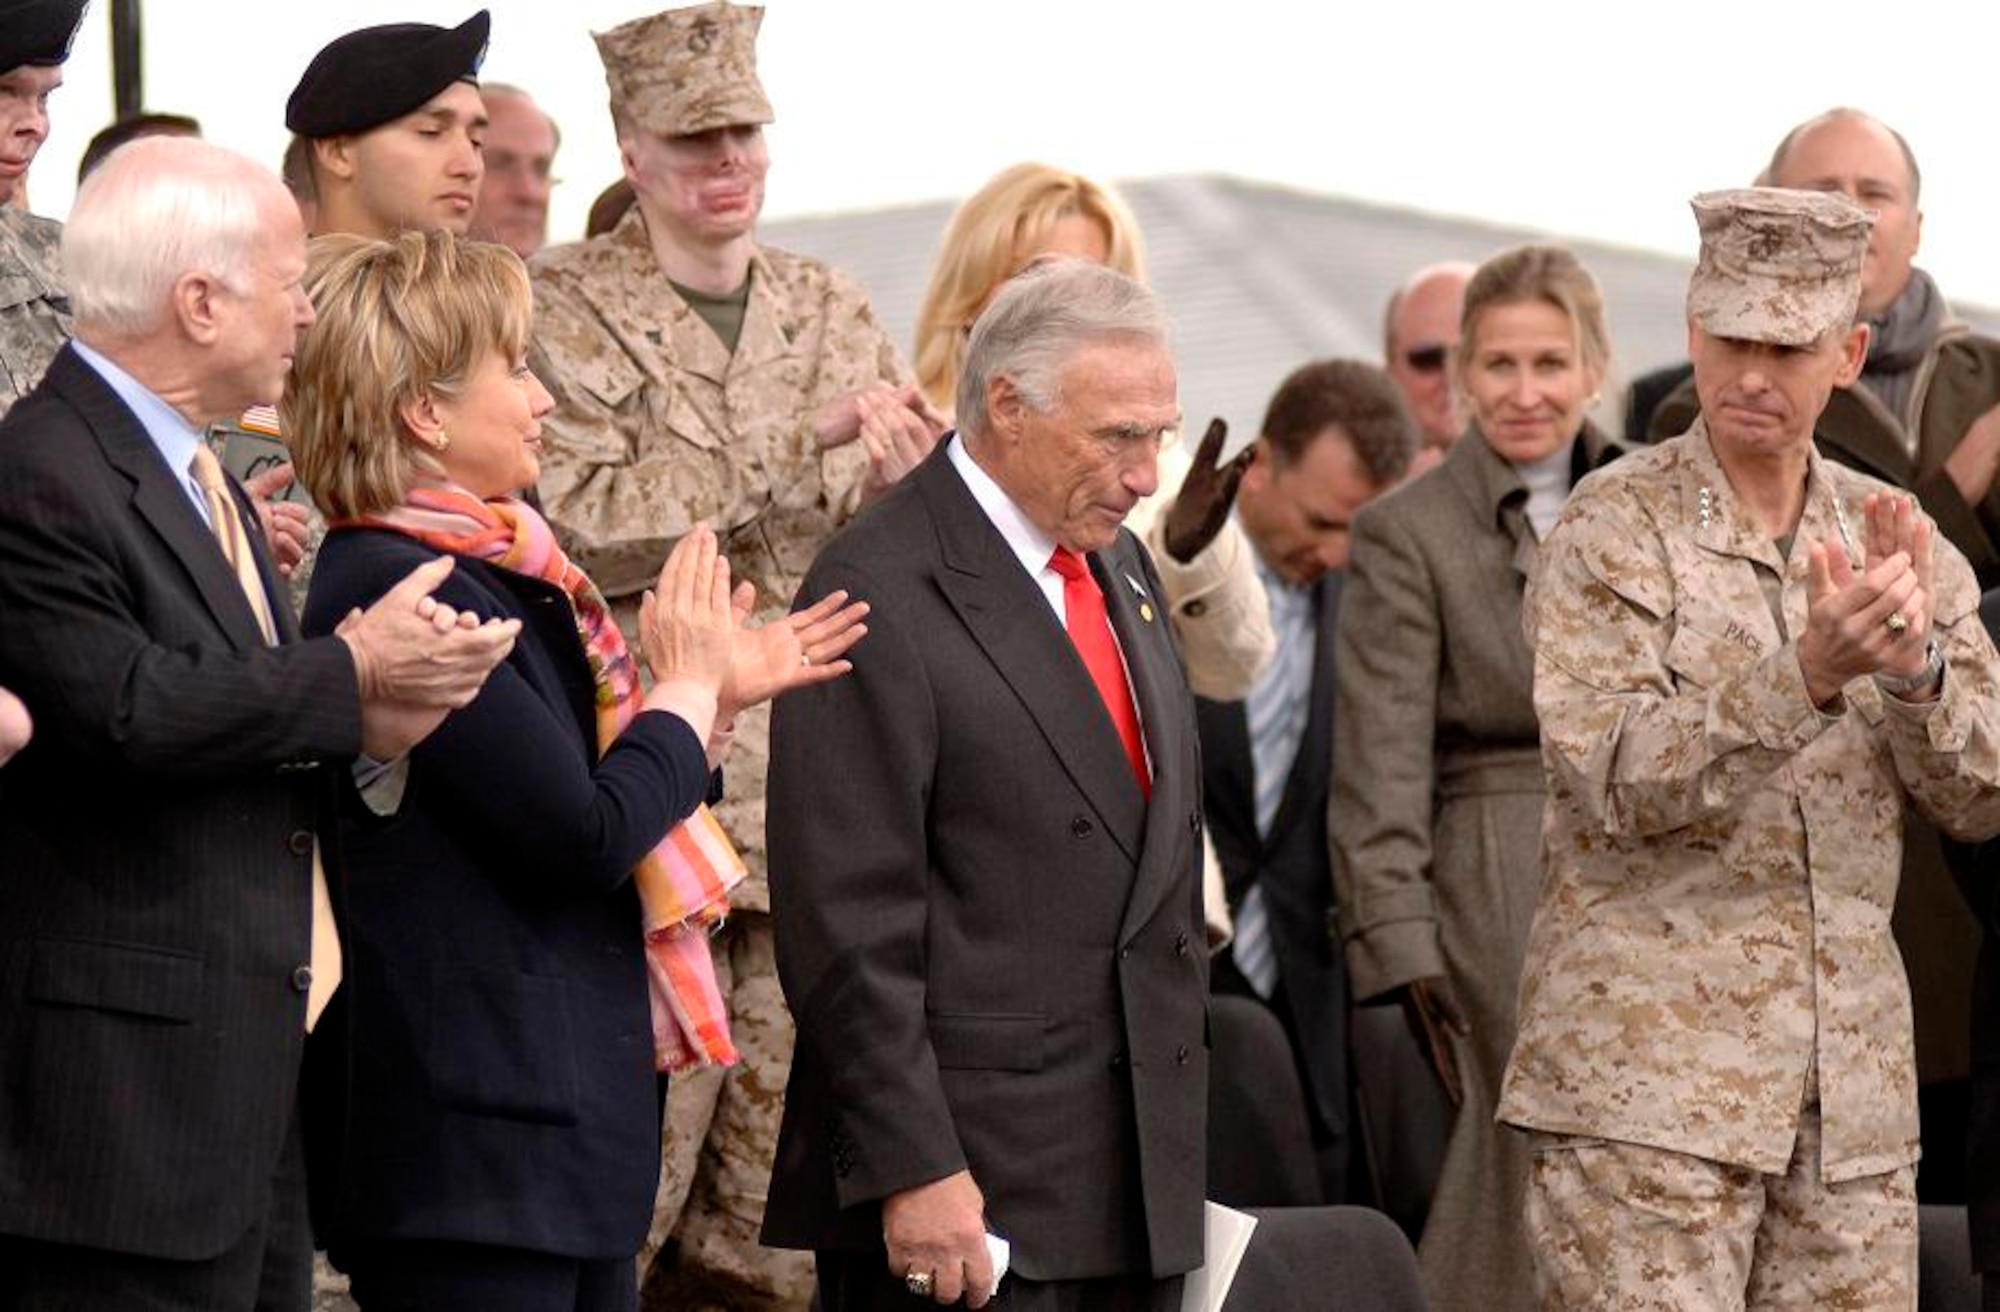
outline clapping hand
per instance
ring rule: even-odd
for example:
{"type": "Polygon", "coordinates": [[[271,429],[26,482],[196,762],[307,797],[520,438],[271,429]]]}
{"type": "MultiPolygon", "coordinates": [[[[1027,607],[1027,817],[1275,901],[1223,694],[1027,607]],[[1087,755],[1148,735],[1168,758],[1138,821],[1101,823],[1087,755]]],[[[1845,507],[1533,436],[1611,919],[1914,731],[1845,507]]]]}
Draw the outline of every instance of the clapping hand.
{"type": "Polygon", "coordinates": [[[263,470],[246,479],[243,485],[258,513],[262,529],[277,569],[281,576],[289,578],[303,560],[309,536],[309,517],[307,507],[299,503],[283,499],[279,496],[294,480],[292,464],[282,463],[263,470]]]}
{"type": "Polygon", "coordinates": [[[25,746],[32,738],[32,721],[26,707],[17,696],[4,688],[0,688],[0,764],[3,764],[25,746]]]}
{"type": "Polygon", "coordinates": [[[494,667],[509,654],[521,626],[518,620],[489,620],[466,625],[458,612],[429,595],[450,575],[455,563],[446,555],[417,567],[366,610],[352,610],[334,631],[353,651],[363,700],[458,708],[470,703],[494,667]]]}
{"type": "Polygon", "coordinates": [[[719,717],[726,724],[740,711],[791,690],[841,677],[853,668],[842,656],[868,632],[863,620],[871,607],[865,602],[849,602],[847,592],[837,590],[810,607],[762,625],[748,623],[757,598],[754,586],[747,581],[739,584],[732,602],[736,625],[729,678],[722,691],[719,717]]]}
{"type": "Polygon", "coordinates": [[[1165,519],[1164,542],[1168,554],[1183,565],[1191,561],[1212,542],[1226,522],[1242,479],[1252,462],[1256,445],[1252,443],[1226,463],[1220,463],[1220,454],[1228,432],[1224,419],[1213,418],[1193,456],[1192,464],[1165,519]]]}
{"type": "Polygon", "coordinates": [[[1817,706],[1830,702],[1851,679],[1869,674],[1914,675],[1924,668],[1934,613],[1934,524],[1918,512],[1908,496],[1872,493],[1865,502],[1866,550],[1862,569],[1858,574],[1840,542],[1820,541],[1810,547],[1807,627],[1799,642],[1798,659],[1810,694],[1817,706]]]}
{"type": "Polygon", "coordinates": [[[406,753],[435,729],[449,711],[470,702],[494,667],[511,651],[520,621],[480,620],[476,614],[454,608],[431,595],[453,568],[452,558],[441,557],[415,569],[367,610],[351,610],[334,632],[349,644],[355,662],[362,701],[362,751],[375,760],[391,761],[406,753]]]}
{"type": "Polygon", "coordinates": [[[656,685],[691,685],[711,697],[719,693],[729,675],[736,619],[731,604],[730,571],[712,529],[701,523],[679,540],[663,566],[655,587],[641,598],[639,630],[643,656],[656,685]]]}

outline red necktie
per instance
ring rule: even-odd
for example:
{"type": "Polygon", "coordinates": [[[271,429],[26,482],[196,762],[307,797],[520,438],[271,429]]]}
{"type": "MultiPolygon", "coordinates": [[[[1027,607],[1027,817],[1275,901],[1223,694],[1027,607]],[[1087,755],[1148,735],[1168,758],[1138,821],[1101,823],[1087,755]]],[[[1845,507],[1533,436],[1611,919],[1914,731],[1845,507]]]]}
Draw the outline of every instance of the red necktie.
{"type": "Polygon", "coordinates": [[[1057,546],[1049,564],[1063,579],[1066,621],[1069,636],[1095,684],[1121,740],[1142,793],[1150,798],[1150,779],[1137,711],[1110,625],[1103,595],[1084,558],[1066,547],[1057,546]]]}

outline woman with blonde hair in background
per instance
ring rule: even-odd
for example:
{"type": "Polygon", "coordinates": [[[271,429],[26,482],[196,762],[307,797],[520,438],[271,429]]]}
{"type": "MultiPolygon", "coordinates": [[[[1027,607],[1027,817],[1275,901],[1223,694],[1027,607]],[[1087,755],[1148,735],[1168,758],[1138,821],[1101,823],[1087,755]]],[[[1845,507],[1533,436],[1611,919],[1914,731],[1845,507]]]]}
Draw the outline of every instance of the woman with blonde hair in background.
{"type": "Polygon", "coordinates": [[[628,645],[602,595],[519,493],[535,483],[549,394],[526,365],[532,304],[525,266],[507,248],[415,231],[388,242],[342,235],[315,242],[306,284],[319,318],[302,340],[282,410],[298,476],[331,524],[307,596],[306,631],[329,632],[417,564],[444,555],[455,565],[436,595],[448,615],[519,619],[520,639],[477,696],[398,763],[363,763],[343,791],[345,981],[317,1032],[307,1128],[318,1231],[363,1309],[468,1307],[573,1312],[637,1308],[636,1254],[646,1235],[660,1164],[662,1073],[736,1058],[706,943],[743,868],[704,806],[717,798],[712,769],[736,712],[788,689],[844,674],[863,608],[841,595],[769,626],[749,627],[749,585],[733,590],[713,532],[698,526],[669,555],[628,645]]]}
{"type": "MultiPolygon", "coordinates": [[[[942,412],[951,411],[970,327],[1001,285],[1038,258],[1085,258],[1144,282],[1144,257],[1138,225],[1120,198],[1089,178],[1031,161],[1004,169],[961,205],[950,220],[918,315],[914,355],[918,383],[928,401],[942,412]]],[[[1216,419],[1191,462],[1180,452],[1162,453],[1160,491],[1141,502],[1126,523],[1149,546],[1158,565],[1195,693],[1219,701],[1244,697],[1273,647],[1267,605],[1254,571],[1249,545],[1228,515],[1248,454],[1218,465],[1226,428],[1216,419]]],[[[863,439],[873,444],[885,426],[874,413],[877,406],[863,405],[863,439]]]]}
{"type": "Polygon", "coordinates": [[[1419,1250],[1430,1301],[1441,1312],[1534,1308],[1531,1260],[1523,1220],[1529,1161],[1527,1137],[1493,1121],[1501,1079],[1515,1036],[1516,992],[1541,878],[1539,845],[1544,789],[1532,695],[1533,659],[1522,630],[1522,604],[1540,540],[1551,528],[1573,484],[1618,451],[1585,415],[1610,366],[1609,340],[1599,286],[1569,251],[1525,245],[1482,264],[1467,287],[1454,374],[1473,419],[1439,465],[1356,515],[1338,634],[1331,832],[1341,924],[1356,999],[1399,1002],[1458,1110],[1419,1250]]]}

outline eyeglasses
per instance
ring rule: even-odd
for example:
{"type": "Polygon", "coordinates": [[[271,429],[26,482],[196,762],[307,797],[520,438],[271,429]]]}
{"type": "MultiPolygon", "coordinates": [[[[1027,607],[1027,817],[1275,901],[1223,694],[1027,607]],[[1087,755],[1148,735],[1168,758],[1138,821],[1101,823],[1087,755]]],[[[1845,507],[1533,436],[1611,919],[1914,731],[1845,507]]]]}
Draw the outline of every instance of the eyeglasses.
{"type": "Polygon", "coordinates": [[[1422,373],[1434,373],[1442,370],[1445,366],[1450,348],[1442,344],[1428,344],[1407,349],[1403,353],[1403,360],[1410,369],[1422,373]]]}

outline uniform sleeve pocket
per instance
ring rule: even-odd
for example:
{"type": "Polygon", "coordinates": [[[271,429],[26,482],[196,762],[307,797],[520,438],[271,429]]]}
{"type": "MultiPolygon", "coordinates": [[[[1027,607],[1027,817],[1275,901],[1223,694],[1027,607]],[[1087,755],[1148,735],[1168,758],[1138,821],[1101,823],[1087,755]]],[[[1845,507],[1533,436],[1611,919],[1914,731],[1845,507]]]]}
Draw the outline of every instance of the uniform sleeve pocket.
{"type": "Polygon", "coordinates": [[[196,954],[141,945],[86,940],[43,938],[36,942],[28,984],[29,1000],[40,1004],[85,1007],[186,1024],[194,1019],[201,992],[205,962],[196,954]]]}
{"type": "Polygon", "coordinates": [[[1031,1072],[1043,1069],[1047,1018],[1039,1014],[975,1013],[930,1013],[928,1020],[933,1049],[940,1068],[1031,1072]]]}

